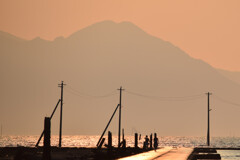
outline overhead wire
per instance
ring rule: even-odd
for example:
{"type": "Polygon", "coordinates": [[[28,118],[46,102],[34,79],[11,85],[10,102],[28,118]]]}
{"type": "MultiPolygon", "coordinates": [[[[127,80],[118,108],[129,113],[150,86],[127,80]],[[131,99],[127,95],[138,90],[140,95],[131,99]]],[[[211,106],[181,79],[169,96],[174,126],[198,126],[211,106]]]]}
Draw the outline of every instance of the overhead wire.
{"type": "Polygon", "coordinates": [[[206,96],[204,94],[192,95],[188,96],[172,97],[168,97],[154,96],[146,95],[139,93],[134,92],[126,90],[125,91],[126,93],[137,96],[145,98],[153,99],[163,101],[185,101],[198,99],[204,97],[206,96]]]}
{"type": "MultiPolygon", "coordinates": [[[[140,93],[135,92],[127,90],[124,90],[124,92],[125,92],[132,95],[145,98],[157,100],[162,101],[189,101],[199,99],[205,97],[205,94],[199,94],[186,96],[182,96],[174,97],[175,96],[170,97],[154,96],[147,95],[140,93]]],[[[66,90],[70,93],[75,95],[76,96],[82,97],[95,98],[103,98],[112,96],[118,94],[116,90],[113,91],[103,95],[92,95],[81,92],[78,90],[74,88],[69,85],[66,88],[66,90]]]]}
{"type": "MultiPolygon", "coordinates": [[[[136,96],[145,98],[150,99],[161,101],[189,101],[199,99],[205,97],[205,94],[199,94],[186,96],[172,97],[154,96],[146,95],[144,94],[131,91],[125,89],[124,92],[126,92],[128,94],[136,96]]],[[[109,97],[117,94],[119,93],[115,90],[106,94],[102,95],[92,95],[81,92],[79,90],[75,89],[72,87],[68,85],[68,87],[65,87],[65,88],[67,92],[79,97],[86,98],[95,99],[109,97]]],[[[236,107],[240,107],[240,104],[233,102],[232,102],[214,94],[213,97],[220,101],[224,103],[229,104],[236,107]]]]}
{"type": "MultiPolygon", "coordinates": [[[[139,93],[130,91],[129,90],[125,90],[123,91],[129,94],[145,98],[157,100],[164,101],[186,101],[195,100],[201,98],[206,96],[204,94],[200,94],[187,96],[171,97],[152,96],[139,93]]],[[[66,86],[66,90],[72,94],[73,94],[80,97],[97,98],[102,98],[112,96],[117,94],[117,91],[115,90],[109,93],[102,95],[92,95],[81,92],[78,90],[74,88],[69,85],[68,86],[67,88],[66,86]]]]}
{"type": "Polygon", "coordinates": [[[84,96],[72,91],[73,90],[69,90],[68,88],[65,88],[65,89],[67,92],[79,97],[86,97],[84,96]]]}
{"type": "Polygon", "coordinates": [[[227,104],[230,104],[237,107],[240,107],[240,104],[232,102],[228,100],[226,100],[224,99],[219,96],[215,95],[213,95],[216,99],[227,104]]]}
{"type": "Polygon", "coordinates": [[[66,87],[66,90],[71,93],[77,96],[81,97],[96,98],[103,98],[112,96],[117,94],[117,91],[115,90],[111,92],[101,95],[92,95],[81,92],[79,90],[75,89],[72,87],[68,85],[68,87],[66,87]]]}

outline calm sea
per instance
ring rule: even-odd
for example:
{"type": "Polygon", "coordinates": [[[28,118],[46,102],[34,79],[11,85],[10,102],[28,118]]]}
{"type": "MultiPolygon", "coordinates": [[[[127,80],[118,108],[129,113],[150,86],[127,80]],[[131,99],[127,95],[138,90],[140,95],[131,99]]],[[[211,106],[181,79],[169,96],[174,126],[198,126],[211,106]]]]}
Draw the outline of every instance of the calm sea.
{"type": "MultiPolygon", "coordinates": [[[[181,136],[177,137],[173,136],[165,136],[163,137],[158,137],[160,142],[160,147],[168,146],[181,147],[194,147],[198,146],[205,145],[206,141],[206,137],[185,137],[181,136]]],[[[62,139],[62,146],[65,147],[95,147],[97,143],[100,136],[92,136],[74,135],[68,136],[64,135],[62,139]]],[[[9,147],[19,146],[34,147],[39,137],[40,136],[4,136],[0,137],[0,147],[10,146],[9,147]]],[[[240,147],[240,137],[213,137],[211,140],[211,145],[214,147],[240,147]]],[[[225,150],[220,150],[217,152],[221,154],[223,160],[235,160],[240,159],[240,151],[236,150],[227,151],[225,150]]],[[[127,144],[127,146],[134,146],[134,137],[132,136],[125,136],[127,144]]],[[[51,145],[53,146],[57,146],[58,144],[58,136],[52,136],[51,139],[51,145]]],[[[113,145],[117,146],[117,136],[113,136],[113,145]]],[[[142,137],[139,142],[139,146],[141,147],[144,140],[142,137]]],[[[42,142],[39,144],[42,145],[42,142]]]]}

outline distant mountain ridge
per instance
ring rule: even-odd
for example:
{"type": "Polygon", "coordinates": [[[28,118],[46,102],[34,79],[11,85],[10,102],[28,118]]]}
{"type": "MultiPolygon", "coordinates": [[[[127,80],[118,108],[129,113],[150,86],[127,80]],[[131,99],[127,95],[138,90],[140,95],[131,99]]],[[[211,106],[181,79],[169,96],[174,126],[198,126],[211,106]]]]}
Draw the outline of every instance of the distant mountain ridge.
{"type": "MultiPolygon", "coordinates": [[[[52,41],[45,40],[39,37],[37,37],[31,40],[26,40],[8,33],[6,32],[0,31],[0,37],[4,40],[9,39],[7,40],[12,40],[20,42],[33,41],[46,41],[50,42],[63,41],[69,38],[70,37],[78,37],[82,35],[77,35],[78,33],[81,34],[82,29],[81,31],[78,31],[65,38],[63,36],[57,37],[52,41]]],[[[240,72],[237,72],[229,71],[221,69],[217,69],[220,73],[231,80],[235,82],[240,83],[240,72]]],[[[135,25],[129,22],[122,22],[119,24],[124,25],[130,25],[132,29],[134,27],[140,30],[138,31],[144,33],[142,34],[146,34],[146,33],[135,25]]],[[[112,21],[104,21],[99,23],[110,23],[108,24],[113,26],[116,24],[112,21]]],[[[84,28],[84,29],[88,30],[86,29],[94,28],[95,25],[100,25],[98,24],[94,24],[88,27],[84,28]]]]}
{"type": "Polygon", "coordinates": [[[217,69],[218,71],[226,77],[235,82],[239,83],[240,85],[240,72],[238,71],[229,71],[221,69],[217,69]]]}
{"type": "Polygon", "coordinates": [[[21,41],[25,41],[21,38],[19,38],[13,35],[6,32],[0,31],[0,35],[1,39],[3,39],[8,40],[6,39],[12,40],[21,41]]]}
{"type": "MultiPolygon", "coordinates": [[[[192,58],[179,48],[166,41],[150,35],[146,33],[135,25],[129,22],[116,23],[111,21],[104,21],[89,26],[65,38],[61,37],[51,41],[46,41],[39,38],[28,41],[24,40],[16,41],[10,36],[0,36],[0,72],[3,76],[0,85],[1,106],[0,121],[9,126],[8,134],[37,134],[41,132],[43,117],[50,114],[59,97],[58,83],[63,79],[67,84],[64,94],[64,134],[100,134],[115,107],[119,101],[116,89],[122,86],[127,90],[123,94],[123,124],[127,134],[131,134],[131,128],[135,128],[144,134],[154,130],[162,135],[205,135],[206,123],[206,98],[203,93],[213,92],[212,108],[217,112],[212,112],[213,119],[212,125],[215,135],[227,135],[229,130],[240,134],[240,129],[235,127],[238,115],[236,111],[229,109],[229,105],[214,99],[214,94],[218,96],[237,103],[239,99],[240,85],[228,79],[204,61],[192,58]],[[145,97],[139,97],[129,94],[134,92],[146,95],[152,95],[156,97],[181,97],[201,94],[200,99],[186,100],[181,102],[175,99],[166,102],[160,98],[156,100],[145,97]],[[115,89],[115,96],[97,99],[86,97],[80,93],[91,95],[104,95],[115,89]]],[[[58,134],[58,117],[53,120],[53,134],[58,134]]],[[[111,128],[116,134],[116,118],[111,128]]]]}

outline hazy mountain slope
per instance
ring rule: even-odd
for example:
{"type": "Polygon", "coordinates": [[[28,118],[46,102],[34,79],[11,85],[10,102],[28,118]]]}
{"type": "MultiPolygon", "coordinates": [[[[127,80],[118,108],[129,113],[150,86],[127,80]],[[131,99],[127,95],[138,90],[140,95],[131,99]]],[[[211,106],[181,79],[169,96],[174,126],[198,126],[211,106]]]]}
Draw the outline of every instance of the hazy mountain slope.
{"type": "Polygon", "coordinates": [[[235,82],[240,83],[240,72],[235,72],[219,69],[217,69],[220,73],[231,80],[235,82]]]}
{"type": "MultiPolygon", "coordinates": [[[[116,23],[109,21],[105,21],[90,26],[77,32],[66,38],[57,38],[53,41],[45,41],[39,38],[29,41],[17,41],[9,42],[5,41],[0,43],[1,82],[0,86],[1,106],[0,120],[4,125],[8,134],[39,134],[43,126],[43,118],[51,113],[60,96],[60,90],[56,85],[63,79],[67,84],[64,91],[64,134],[100,134],[119,101],[117,89],[122,85],[126,90],[123,94],[123,125],[127,133],[131,134],[132,130],[137,130],[143,134],[155,131],[162,135],[205,135],[206,127],[207,97],[203,94],[209,91],[231,101],[237,102],[240,89],[240,85],[226,78],[216,70],[201,60],[193,59],[177,47],[170,43],[149,35],[134,25],[128,22],[116,23]],[[170,100],[156,97],[182,97],[201,94],[200,98],[195,100],[196,97],[181,99],[174,98],[170,100]],[[117,94],[109,97],[96,97],[83,95],[105,95],[113,91],[117,94]],[[145,95],[156,96],[154,97],[138,96],[129,94],[135,92],[145,95]],[[186,99],[190,101],[180,101],[186,99]]],[[[221,102],[212,96],[211,102],[212,106],[212,129],[214,135],[228,135],[232,133],[240,134],[240,129],[236,128],[238,118],[238,109],[221,102]]],[[[58,134],[58,111],[53,121],[53,133],[58,134]]],[[[117,122],[115,117],[110,129],[117,134],[117,122]]]]}

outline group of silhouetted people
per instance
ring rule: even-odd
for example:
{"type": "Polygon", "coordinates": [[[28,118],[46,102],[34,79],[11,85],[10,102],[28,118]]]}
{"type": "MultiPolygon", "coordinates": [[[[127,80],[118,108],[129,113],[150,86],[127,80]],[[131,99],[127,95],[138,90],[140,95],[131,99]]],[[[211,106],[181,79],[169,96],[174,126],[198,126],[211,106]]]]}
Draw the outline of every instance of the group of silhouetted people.
{"type": "MultiPolygon", "coordinates": [[[[155,152],[158,147],[159,141],[157,137],[157,135],[158,134],[154,133],[154,136],[153,143],[154,141],[153,146],[155,150],[155,152]]],[[[146,149],[150,148],[149,147],[149,143],[150,145],[149,141],[150,141],[147,135],[146,134],[145,140],[143,144],[143,148],[146,149]]],[[[152,147],[151,145],[150,147],[152,147]]]]}

